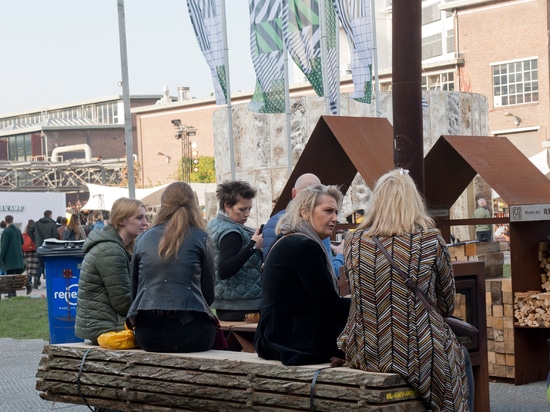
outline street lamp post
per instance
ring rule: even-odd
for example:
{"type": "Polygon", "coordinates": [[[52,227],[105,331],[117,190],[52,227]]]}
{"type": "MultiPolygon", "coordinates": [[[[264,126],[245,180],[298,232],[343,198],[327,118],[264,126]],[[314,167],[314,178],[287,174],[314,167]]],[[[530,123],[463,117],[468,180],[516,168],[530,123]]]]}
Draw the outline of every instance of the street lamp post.
{"type": "Polygon", "coordinates": [[[197,129],[193,126],[183,125],[179,119],[175,119],[171,121],[176,129],[175,139],[181,140],[181,180],[190,184],[191,172],[195,165],[194,162],[195,157],[194,155],[197,145],[196,143],[191,144],[189,138],[196,135],[197,129]]]}

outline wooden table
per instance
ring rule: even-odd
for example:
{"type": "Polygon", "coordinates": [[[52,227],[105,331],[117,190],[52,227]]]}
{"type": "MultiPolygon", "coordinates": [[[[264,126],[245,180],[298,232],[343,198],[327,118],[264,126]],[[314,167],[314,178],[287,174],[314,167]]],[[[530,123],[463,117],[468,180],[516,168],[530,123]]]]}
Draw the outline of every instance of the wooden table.
{"type": "Polygon", "coordinates": [[[226,340],[231,351],[241,351],[251,353],[255,353],[254,342],[254,335],[257,327],[257,323],[252,323],[241,321],[242,322],[222,321],[220,319],[220,324],[222,329],[225,333],[226,340]]]}

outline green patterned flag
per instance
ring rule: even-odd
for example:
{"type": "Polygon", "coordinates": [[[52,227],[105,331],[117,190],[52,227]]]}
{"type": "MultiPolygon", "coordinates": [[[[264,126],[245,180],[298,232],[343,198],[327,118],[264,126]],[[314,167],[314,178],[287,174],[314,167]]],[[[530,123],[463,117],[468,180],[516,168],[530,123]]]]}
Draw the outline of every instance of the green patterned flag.
{"type": "Polygon", "coordinates": [[[309,81],[312,87],[318,96],[329,96],[330,111],[337,115],[339,86],[339,75],[337,65],[336,17],[334,9],[330,0],[288,0],[287,6],[283,8],[283,29],[287,48],[294,61],[309,81]],[[321,23],[323,23],[326,41],[326,55],[322,56],[321,44],[322,38],[321,23]],[[321,22],[319,1],[324,2],[325,19],[321,22]],[[325,92],[323,82],[323,69],[325,72],[329,92],[325,92]]]}
{"type": "Polygon", "coordinates": [[[191,20],[199,46],[210,68],[213,81],[214,89],[216,100],[216,104],[226,104],[228,98],[227,94],[225,53],[223,43],[223,20],[221,0],[187,0],[188,7],[191,20]]]}
{"type": "Polygon", "coordinates": [[[284,54],[282,27],[282,0],[249,0],[250,22],[250,43],[252,59],[257,79],[255,92],[249,105],[249,110],[260,113],[285,113],[285,83],[284,54]]]}
{"type": "Polygon", "coordinates": [[[336,11],[349,40],[352,48],[352,56],[351,71],[354,88],[352,96],[355,100],[365,103],[371,103],[372,89],[372,61],[373,39],[370,4],[369,0],[332,0],[336,11]]]}

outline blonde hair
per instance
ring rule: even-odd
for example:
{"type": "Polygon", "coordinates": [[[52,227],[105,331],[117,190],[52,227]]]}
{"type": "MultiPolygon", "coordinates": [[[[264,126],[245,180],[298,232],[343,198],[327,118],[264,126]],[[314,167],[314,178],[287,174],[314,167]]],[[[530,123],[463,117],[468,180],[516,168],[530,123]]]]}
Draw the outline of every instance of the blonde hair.
{"type": "MultiPolygon", "coordinates": [[[[118,198],[113,204],[110,213],[110,219],[109,223],[119,232],[122,222],[126,219],[131,217],[135,215],[141,207],[146,208],[143,202],[137,199],[127,198],[118,198]]],[[[135,241],[135,238],[124,248],[130,253],[132,252],[135,241]]]]}
{"type": "Polygon", "coordinates": [[[196,194],[188,184],[183,182],[175,182],[167,186],[161,197],[161,206],[154,223],[155,226],[163,223],[167,223],[158,247],[158,255],[162,260],[166,260],[172,256],[177,258],[179,249],[186,235],[193,226],[203,230],[205,229],[205,223],[197,199],[196,194]]]}
{"type": "Polygon", "coordinates": [[[366,235],[398,236],[408,233],[414,233],[420,229],[427,230],[435,226],[433,220],[428,214],[423,197],[418,190],[415,183],[406,170],[397,169],[389,172],[379,178],[373,191],[372,198],[368,206],[363,220],[358,229],[366,228],[366,235]]]}
{"type": "Polygon", "coordinates": [[[317,185],[308,186],[301,190],[289,204],[284,214],[279,221],[276,228],[276,233],[279,233],[279,229],[282,224],[284,224],[292,230],[296,230],[304,220],[301,213],[303,209],[307,210],[311,216],[315,207],[320,204],[323,196],[329,196],[335,199],[340,210],[341,206],[343,195],[337,186],[331,185],[326,186],[321,184],[315,184],[317,185]]]}

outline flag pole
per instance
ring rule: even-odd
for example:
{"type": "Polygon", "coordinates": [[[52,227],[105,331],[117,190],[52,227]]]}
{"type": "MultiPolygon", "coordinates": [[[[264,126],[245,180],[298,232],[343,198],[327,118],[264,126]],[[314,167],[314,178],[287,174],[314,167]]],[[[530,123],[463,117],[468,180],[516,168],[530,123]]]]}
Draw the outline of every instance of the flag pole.
{"type": "Polygon", "coordinates": [[[289,177],[292,171],[292,153],[291,130],[291,118],[290,105],[289,72],[288,55],[285,41],[283,41],[284,69],[284,76],[285,98],[285,104],[286,120],[288,155],[287,153],[288,169],[289,177]]]}
{"type": "Polygon", "coordinates": [[[231,176],[232,180],[236,179],[235,171],[234,146],[232,120],[232,114],[231,91],[230,87],[229,64],[228,52],[227,33],[227,29],[225,7],[225,0],[221,0],[222,26],[223,41],[224,55],[224,61],[226,81],[226,95],[228,128],[230,160],[231,176]]]}
{"type": "Polygon", "coordinates": [[[326,62],[327,56],[326,34],[325,19],[325,0],[319,0],[319,23],[321,35],[320,37],[321,45],[321,66],[322,74],[323,92],[325,100],[325,104],[326,114],[331,114],[330,109],[330,95],[327,76],[326,62]]]}
{"type": "Polygon", "coordinates": [[[123,97],[125,132],[126,160],[129,198],[135,198],[135,177],[134,172],[133,149],[132,123],[130,106],[128,66],[125,23],[124,0],[117,0],[117,6],[119,29],[119,37],[121,64],[121,69],[123,97]]]}
{"type": "Polygon", "coordinates": [[[378,68],[377,44],[376,27],[376,19],[375,4],[375,0],[370,0],[371,6],[371,22],[372,40],[373,46],[372,51],[374,74],[376,80],[374,84],[375,100],[375,112],[377,118],[381,115],[380,106],[379,96],[380,88],[378,68]]]}

